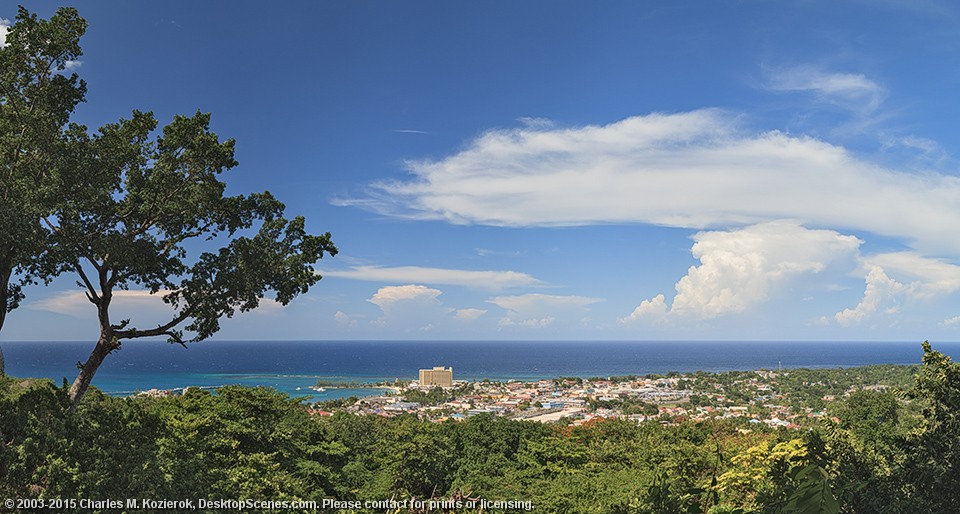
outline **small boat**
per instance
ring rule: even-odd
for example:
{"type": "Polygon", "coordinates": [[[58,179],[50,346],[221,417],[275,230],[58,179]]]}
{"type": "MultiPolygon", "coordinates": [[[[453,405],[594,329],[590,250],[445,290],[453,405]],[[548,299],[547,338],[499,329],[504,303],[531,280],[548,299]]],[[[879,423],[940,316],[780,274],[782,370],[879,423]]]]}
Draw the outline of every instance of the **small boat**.
{"type": "Polygon", "coordinates": [[[321,387],[314,386],[314,387],[309,388],[317,392],[325,392],[326,390],[325,388],[321,387]]]}

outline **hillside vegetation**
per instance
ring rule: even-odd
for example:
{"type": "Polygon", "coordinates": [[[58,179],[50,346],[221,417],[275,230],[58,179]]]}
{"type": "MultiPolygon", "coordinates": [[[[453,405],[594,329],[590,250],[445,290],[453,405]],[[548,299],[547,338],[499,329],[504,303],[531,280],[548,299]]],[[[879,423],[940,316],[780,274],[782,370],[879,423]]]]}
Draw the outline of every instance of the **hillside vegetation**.
{"type": "Polygon", "coordinates": [[[512,506],[487,508],[491,512],[607,513],[960,512],[960,479],[953,470],[960,468],[960,366],[926,345],[924,361],[911,388],[905,392],[862,390],[838,400],[834,410],[840,422],[826,418],[804,431],[751,427],[723,419],[670,424],[612,419],[595,420],[578,427],[542,424],[478,414],[462,422],[426,422],[411,414],[389,418],[338,413],[328,417],[314,415],[297,400],[268,388],[223,387],[215,393],[194,389],[181,396],[114,398],[93,391],[72,413],[67,390],[42,380],[0,378],[0,493],[6,498],[122,498],[310,500],[339,499],[360,507],[346,512],[425,512],[410,505],[403,509],[363,508],[363,502],[406,499],[447,500],[447,506],[430,512],[478,512],[455,504],[470,501],[516,501],[512,506]]]}

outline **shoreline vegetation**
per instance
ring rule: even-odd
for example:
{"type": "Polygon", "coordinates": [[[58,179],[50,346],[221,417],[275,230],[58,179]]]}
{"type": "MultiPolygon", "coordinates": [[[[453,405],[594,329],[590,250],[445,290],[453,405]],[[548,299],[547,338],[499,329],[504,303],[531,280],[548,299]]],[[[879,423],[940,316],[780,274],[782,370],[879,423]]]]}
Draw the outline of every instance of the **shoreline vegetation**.
{"type": "MultiPolygon", "coordinates": [[[[92,389],[74,411],[66,389],[47,381],[0,376],[0,467],[3,471],[2,493],[13,498],[120,497],[194,499],[211,497],[355,502],[352,512],[384,512],[363,504],[388,500],[434,500],[450,507],[429,512],[470,512],[456,502],[470,498],[505,505],[529,505],[540,513],[616,513],[693,512],[718,514],[776,512],[957,512],[960,480],[952,471],[960,462],[956,398],[960,397],[960,366],[926,344],[921,366],[874,365],[859,368],[674,374],[541,380],[535,383],[484,381],[458,384],[449,389],[408,387],[399,395],[386,396],[379,412],[365,412],[374,401],[344,399],[327,411],[266,387],[225,386],[217,390],[189,389],[180,395],[115,398],[92,389]],[[514,404],[515,397],[530,393],[535,385],[559,405],[547,405],[537,397],[514,404]],[[465,400],[474,402],[462,417],[446,410],[465,400]],[[556,419],[536,419],[522,415],[531,409],[549,411],[556,419]]],[[[510,507],[490,512],[522,512],[510,507]]],[[[390,512],[427,512],[410,508],[390,512]]]]}

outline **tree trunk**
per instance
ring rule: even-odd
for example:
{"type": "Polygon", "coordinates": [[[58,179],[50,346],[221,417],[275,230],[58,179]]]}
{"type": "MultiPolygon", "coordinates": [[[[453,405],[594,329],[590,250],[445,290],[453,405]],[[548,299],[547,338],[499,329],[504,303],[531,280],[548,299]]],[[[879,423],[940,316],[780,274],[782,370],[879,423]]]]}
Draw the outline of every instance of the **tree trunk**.
{"type": "Polygon", "coordinates": [[[83,365],[77,377],[71,386],[68,394],[72,404],[72,409],[76,409],[89,386],[97,370],[109,353],[114,350],[119,348],[119,342],[114,341],[111,334],[102,334],[94,349],[87,360],[83,365]]]}
{"type": "MultiPolygon", "coordinates": [[[[5,258],[0,264],[0,332],[4,324],[7,313],[9,301],[9,282],[12,275],[12,265],[8,265],[5,258]]],[[[0,376],[5,375],[5,361],[1,348],[0,351],[0,376]]]]}
{"type": "Polygon", "coordinates": [[[13,267],[12,263],[8,263],[6,258],[5,259],[0,260],[0,331],[2,331],[10,300],[9,296],[10,292],[9,287],[9,283],[12,276],[13,267]]]}

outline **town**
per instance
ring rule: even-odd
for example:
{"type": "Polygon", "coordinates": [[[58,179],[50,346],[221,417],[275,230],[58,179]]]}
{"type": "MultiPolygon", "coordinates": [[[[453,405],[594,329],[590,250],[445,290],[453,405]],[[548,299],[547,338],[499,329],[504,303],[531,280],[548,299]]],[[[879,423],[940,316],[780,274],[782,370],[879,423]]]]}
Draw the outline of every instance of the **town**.
{"type": "Polygon", "coordinates": [[[538,422],[580,425],[599,418],[621,418],[637,422],[654,421],[667,424],[720,418],[742,423],[745,430],[758,425],[796,429],[804,427],[822,417],[833,417],[827,404],[858,390],[877,391],[908,388],[916,368],[908,366],[869,366],[849,369],[821,369],[767,370],[681,374],[584,378],[570,377],[532,381],[454,381],[452,368],[438,367],[420,370],[419,380],[379,384],[393,391],[385,395],[360,398],[353,397],[317,403],[310,413],[326,417],[338,411],[387,417],[410,414],[429,421],[463,420],[473,415],[484,414],[538,422]]]}

